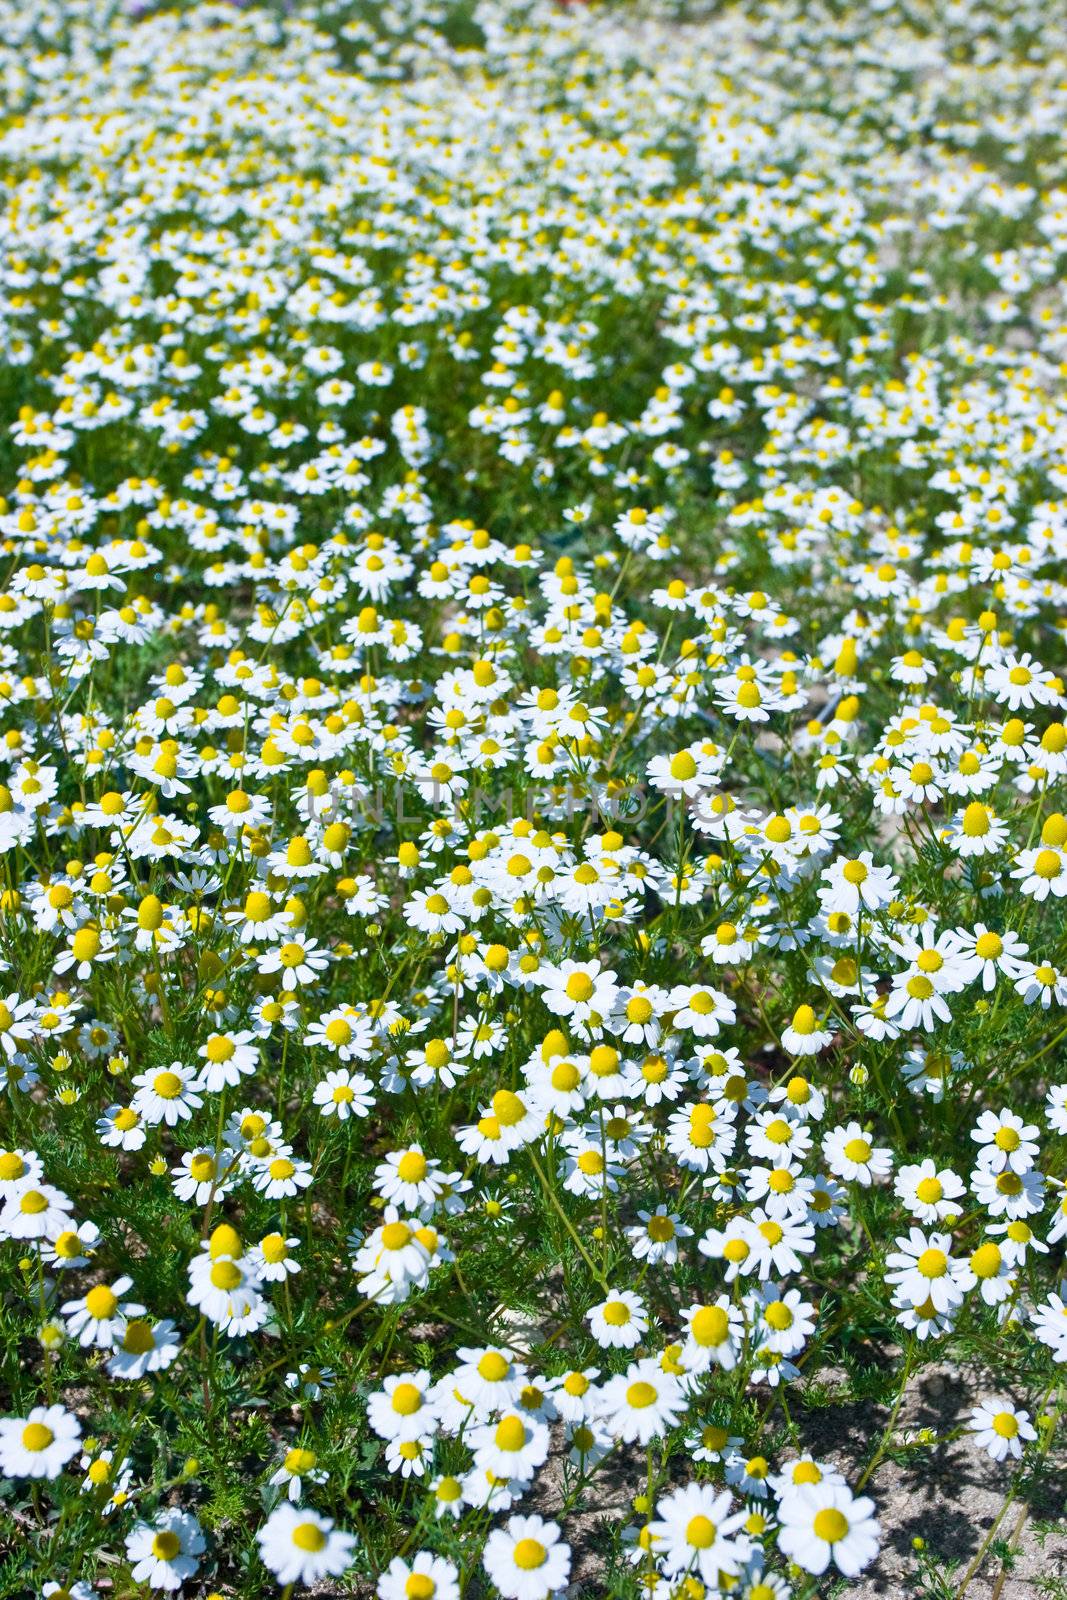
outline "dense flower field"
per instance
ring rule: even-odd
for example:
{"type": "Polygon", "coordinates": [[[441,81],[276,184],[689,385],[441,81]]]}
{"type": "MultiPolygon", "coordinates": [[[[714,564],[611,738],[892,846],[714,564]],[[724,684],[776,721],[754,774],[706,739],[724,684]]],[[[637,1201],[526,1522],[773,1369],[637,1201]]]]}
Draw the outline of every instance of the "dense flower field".
{"type": "Polygon", "coordinates": [[[294,1588],[404,1600],[585,1595],[777,1600],[845,1592],[898,1533],[879,1500],[879,1469],[929,1450],[900,1411],[925,1369],[951,1361],[977,1384],[951,1431],[999,1465],[1003,1509],[962,1558],[915,1539],[912,1590],[946,1598],[1010,1570],[1035,1485],[1054,1469],[1067,1372],[1067,651],[1067,34],[1036,0],[930,0],[904,6],[792,0],[679,14],[662,0],[605,9],[490,0],[126,12],[104,0],[0,0],[0,990],[0,1596],[257,1596],[294,1588]],[[809,1434],[857,1396],[883,1407],[853,1472],[809,1434]]]}

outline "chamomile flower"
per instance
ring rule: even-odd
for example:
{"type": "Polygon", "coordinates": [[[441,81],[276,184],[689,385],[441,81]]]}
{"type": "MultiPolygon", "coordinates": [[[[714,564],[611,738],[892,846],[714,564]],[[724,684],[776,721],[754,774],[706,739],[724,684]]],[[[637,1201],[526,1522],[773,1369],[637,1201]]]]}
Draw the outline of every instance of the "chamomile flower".
{"type": "Polygon", "coordinates": [[[535,1515],[516,1515],[490,1533],[484,1548],[482,1560],[490,1581],[505,1600],[544,1600],[566,1588],[571,1568],[571,1550],[562,1537],[558,1525],[535,1515]]]}
{"type": "Polygon", "coordinates": [[[202,1105],[202,1096],[197,1092],[198,1076],[195,1070],[179,1061],[173,1061],[169,1066],[157,1069],[150,1069],[135,1076],[132,1081],[137,1088],[130,1105],[134,1113],[150,1125],[163,1124],[170,1128],[192,1117],[194,1111],[202,1105]]]}
{"type": "Polygon", "coordinates": [[[737,1574],[747,1557],[748,1543],[741,1531],[745,1521],[745,1512],[736,1510],[731,1496],[703,1484],[694,1483],[673,1491],[659,1500],[656,1507],[657,1515],[649,1528],[659,1562],[668,1575],[695,1573],[708,1585],[718,1585],[722,1575],[731,1577],[737,1574]]]}
{"type": "Polygon", "coordinates": [[[1026,1411],[1017,1409],[1011,1404],[993,1401],[982,1403],[972,1409],[969,1426],[977,1447],[983,1450],[995,1461],[1000,1462],[1010,1456],[1018,1460],[1022,1455],[1026,1442],[1034,1440],[1038,1436],[1026,1411]]]}
{"type": "Polygon", "coordinates": [[[524,1412],[506,1411],[498,1421],[484,1424],[468,1431],[467,1440],[474,1453],[475,1464],[505,1479],[528,1480],[547,1458],[549,1445],[549,1430],[545,1424],[524,1412]]]}
{"type": "Polygon", "coordinates": [[[177,1359],[180,1351],[180,1339],[174,1323],[166,1318],[151,1325],[142,1315],[129,1320],[123,1320],[121,1327],[116,1331],[111,1355],[107,1362],[107,1370],[114,1379],[136,1380],[148,1373],[165,1370],[177,1359]]]}
{"type": "Polygon", "coordinates": [[[882,1181],[892,1172],[893,1161],[891,1151],[874,1145],[859,1123],[852,1121],[846,1125],[830,1130],[822,1140],[822,1152],[832,1175],[866,1187],[882,1181]]]}
{"type": "Polygon", "coordinates": [[[1036,1125],[1027,1123],[1014,1112],[1007,1110],[997,1113],[987,1109],[978,1119],[970,1137],[979,1145],[978,1159],[980,1166],[994,1173],[1009,1170],[1019,1175],[1028,1172],[1039,1149],[1035,1137],[1039,1131],[1036,1125]]]}
{"type": "Polygon", "coordinates": [[[175,1507],[164,1511],[151,1523],[139,1522],[126,1537],[125,1546],[134,1581],[147,1584],[151,1589],[178,1590],[198,1569],[206,1543],[197,1518],[175,1507]]]}
{"type": "Polygon", "coordinates": [[[857,1497],[844,1485],[823,1482],[803,1486],[788,1494],[780,1502],[778,1544],[783,1553],[805,1571],[821,1576],[832,1563],[845,1577],[853,1577],[873,1561],[878,1551],[881,1528],[873,1515],[874,1503],[867,1497],[857,1497]]]}
{"type": "Polygon", "coordinates": [[[22,1188],[7,1198],[0,1213],[0,1239],[54,1241],[64,1233],[70,1231],[72,1223],[72,1202],[66,1194],[50,1185],[41,1183],[22,1188]]]}
{"type": "Polygon", "coordinates": [[[681,1357],[688,1372],[703,1373],[716,1364],[728,1372],[735,1367],[744,1338],[744,1322],[739,1308],[726,1296],[720,1296],[716,1301],[708,1303],[695,1302],[684,1313],[685,1342],[681,1357]]]}
{"type": "Polygon", "coordinates": [[[648,1315],[642,1298],[630,1290],[621,1290],[610,1295],[606,1300],[592,1308],[585,1317],[593,1337],[602,1348],[629,1350],[639,1344],[649,1327],[648,1315]]]}
{"type": "Polygon", "coordinates": [[[332,1519],[310,1509],[283,1502],[270,1515],[257,1532],[256,1537],[260,1558],[280,1586],[293,1584],[312,1585],[327,1577],[338,1577],[346,1570],[352,1559],[356,1541],[354,1536],[337,1528],[332,1519]]]}
{"type": "Polygon", "coordinates": [[[388,1567],[378,1579],[377,1592],[380,1600],[459,1600],[459,1573],[454,1564],[445,1558],[426,1551],[419,1551],[409,1560],[399,1556],[393,1558],[388,1567]]]}
{"type": "Polygon", "coordinates": [[[962,1180],[948,1168],[939,1169],[933,1159],[925,1158],[921,1163],[900,1167],[894,1180],[894,1191],[915,1218],[927,1225],[959,1216],[963,1208],[958,1202],[966,1191],[962,1180]]]}
{"type": "Polygon", "coordinates": [[[902,1304],[917,1306],[929,1301],[938,1312],[948,1312],[963,1299],[963,1264],[951,1254],[953,1240],[949,1234],[937,1233],[925,1234],[920,1228],[912,1227],[907,1237],[896,1238],[896,1247],[886,1258],[886,1282],[895,1286],[895,1295],[902,1304]]]}
{"type": "Polygon", "coordinates": [[[320,1485],[328,1480],[328,1473],[318,1466],[315,1452],[297,1444],[286,1451],[279,1466],[268,1480],[272,1486],[284,1488],[286,1497],[292,1504],[299,1504],[307,1484],[320,1485]]]}
{"type": "Polygon", "coordinates": [[[636,1443],[643,1447],[652,1440],[663,1436],[677,1423],[685,1407],[685,1391],[679,1379],[663,1369],[658,1361],[648,1358],[627,1366],[627,1370],[608,1379],[601,1389],[596,1412],[605,1427],[615,1438],[627,1443],[636,1443]]]}
{"type": "Polygon", "coordinates": [[[143,1315],[145,1307],[123,1300],[134,1281],[129,1276],[123,1276],[110,1283],[98,1283],[80,1298],[68,1301],[62,1307],[68,1334],[84,1347],[111,1348],[127,1317],[143,1315]]]}
{"type": "Polygon", "coordinates": [[[667,1212],[666,1207],[660,1204],[654,1212],[638,1211],[639,1224],[626,1229],[634,1255],[640,1260],[646,1260],[652,1265],[660,1263],[673,1264],[679,1257],[679,1241],[692,1237],[693,1230],[686,1226],[677,1214],[667,1212]]]}
{"type": "Polygon", "coordinates": [[[396,1203],[411,1211],[434,1203],[444,1187],[438,1163],[425,1156],[420,1146],[415,1144],[402,1151],[391,1152],[375,1169],[375,1186],[387,1202],[396,1203]]]}
{"type": "Polygon", "coordinates": [[[25,1417],[7,1417],[0,1419],[0,1471],[7,1478],[55,1479],[81,1447],[81,1427],[78,1419],[61,1404],[33,1407],[25,1417]]]}

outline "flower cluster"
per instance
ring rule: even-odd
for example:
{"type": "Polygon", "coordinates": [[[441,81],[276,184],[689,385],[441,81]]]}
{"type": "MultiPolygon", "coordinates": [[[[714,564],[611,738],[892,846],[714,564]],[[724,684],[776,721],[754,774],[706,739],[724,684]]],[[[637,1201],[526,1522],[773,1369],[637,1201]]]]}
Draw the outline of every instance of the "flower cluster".
{"type": "Polygon", "coordinates": [[[252,1597],[301,1584],[395,1600],[546,1600],[579,1580],[619,1597],[810,1597],[880,1558],[878,1480],[916,1373],[944,1359],[998,1373],[952,1432],[1001,1466],[1007,1494],[1048,1458],[1067,1391],[1067,466],[1067,178],[1061,142],[1067,49],[1033,0],[936,0],[926,12],[781,0],[683,21],[664,0],[623,8],[435,0],[239,9],[211,0],[124,16],[107,0],[0,1],[0,543],[0,1293],[0,1516],[18,1530],[12,1592],[94,1600],[102,1585],[252,1597]],[[889,1408],[859,1457],[812,1439],[828,1367],[889,1408]]]}

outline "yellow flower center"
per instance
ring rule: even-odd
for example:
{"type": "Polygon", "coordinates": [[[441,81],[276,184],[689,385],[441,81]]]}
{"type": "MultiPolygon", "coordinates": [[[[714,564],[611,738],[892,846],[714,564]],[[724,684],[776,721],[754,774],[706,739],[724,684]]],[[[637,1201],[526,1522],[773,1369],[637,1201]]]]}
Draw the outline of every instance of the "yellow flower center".
{"type": "Polygon", "coordinates": [[[122,1345],[123,1350],[129,1353],[137,1355],[144,1354],[154,1348],[154,1341],[151,1330],[146,1322],[138,1319],[128,1323],[123,1336],[122,1345]]]}
{"type": "Polygon", "coordinates": [[[685,1534],[686,1542],[695,1549],[708,1549],[714,1545],[717,1535],[717,1528],[706,1515],[698,1514],[688,1521],[685,1534]]]}
{"type": "Polygon", "coordinates": [[[704,1347],[715,1347],[723,1343],[729,1332],[729,1319],[725,1310],[717,1306],[701,1307],[693,1316],[690,1325],[690,1332],[696,1343],[704,1347]]]}
{"type": "Polygon", "coordinates": [[[848,1520],[841,1511],[833,1508],[823,1508],[814,1517],[813,1530],[817,1538],[831,1544],[838,1542],[845,1538],[849,1530],[848,1520]]]}
{"type": "Polygon", "coordinates": [[[391,1400],[392,1409],[399,1415],[407,1416],[412,1415],[421,1409],[423,1401],[422,1393],[416,1384],[408,1382],[402,1382],[394,1389],[391,1400]]]}
{"type": "Polygon", "coordinates": [[[498,1425],[495,1434],[495,1443],[499,1449],[510,1452],[515,1452],[521,1449],[526,1441],[526,1431],[524,1423],[517,1415],[505,1416],[498,1425]]]}
{"type": "Polygon", "coordinates": [[[96,1320],[105,1320],[114,1316],[118,1306],[118,1299],[107,1285],[98,1285],[88,1292],[85,1298],[85,1305],[90,1317],[96,1320]]]}
{"type": "Polygon", "coordinates": [[[928,1279],[934,1279],[945,1275],[948,1267],[948,1258],[942,1250],[931,1247],[921,1253],[916,1263],[917,1269],[922,1276],[928,1279]]]}
{"type": "Polygon", "coordinates": [[[327,1543],[327,1534],[318,1524],[308,1521],[296,1525],[292,1531],[292,1541],[297,1548],[310,1553],[321,1551],[327,1543]]]}
{"type": "Polygon", "coordinates": [[[577,1003],[584,1003],[588,1001],[594,992],[594,985],[592,980],[586,973],[578,972],[571,975],[568,979],[565,987],[567,996],[577,1003]]]}
{"type": "Polygon", "coordinates": [[[516,1566],[523,1571],[534,1570],[543,1565],[547,1558],[547,1550],[545,1546],[534,1538],[524,1538],[515,1545],[513,1557],[516,1566]]]}
{"type": "Polygon", "coordinates": [[[965,808],[962,823],[962,830],[964,835],[970,837],[982,837],[990,831],[991,824],[989,808],[980,802],[973,802],[965,808]]]}
{"type": "Polygon", "coordinates": [[[978,1247],[973,1253],[970,1259],[971,1271],[980,1279],[988,1279],[996,1276],[1000,1270],[1002,1259],[1002,1255],[999,1247],[990,1240],[978,1247]]]}

